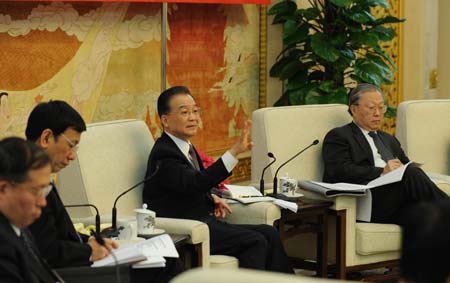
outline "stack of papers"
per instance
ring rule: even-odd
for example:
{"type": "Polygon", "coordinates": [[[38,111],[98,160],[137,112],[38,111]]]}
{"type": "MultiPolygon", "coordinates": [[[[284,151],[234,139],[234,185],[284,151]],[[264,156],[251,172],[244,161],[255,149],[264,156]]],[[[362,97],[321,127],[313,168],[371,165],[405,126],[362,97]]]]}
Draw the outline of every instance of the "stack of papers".
{"type": "Polygon", "coordinates": [[[325,196],[330,197],[340,195],[365,195],[367,190],[381,186],[401,181],[403,177],[406,168],[412,163],[410,162],[392,171],[373,180],[366,185],[355,184],[347,183],[328,183],[312,181],[303,180],[299,181],[299,186],[304,189],[312,191],[323,194],[325,196]]]}
{"type": "Polygon", "coordinates": [[[279,199],[276,199],[272,197],[263,196],[260,191],[255,188],[251,186],[245,186],[231,185],[225,184],[226,188],[229,190],[228,194],[225,194],[224,197],[244,204],[248,204],[258,202],[272,202],[282,208],[288,209],[294,212],[297,212],[298,206],[295,202],[291,202],[279,199]]]}
{"type": "Polygon", "coordinates": [[[114,266],[116,264],[133,263],[133,268],[140,268],[163,267],[165,266],[165,261],[164,257],[180,257],[169,235],[164,234],[159,236],[151,238],[141,242],[132,244],[124,245],[111,251],[114,255],[110,255],[100,260],[96,261],[92,264],[92,267],[114,266]]]}

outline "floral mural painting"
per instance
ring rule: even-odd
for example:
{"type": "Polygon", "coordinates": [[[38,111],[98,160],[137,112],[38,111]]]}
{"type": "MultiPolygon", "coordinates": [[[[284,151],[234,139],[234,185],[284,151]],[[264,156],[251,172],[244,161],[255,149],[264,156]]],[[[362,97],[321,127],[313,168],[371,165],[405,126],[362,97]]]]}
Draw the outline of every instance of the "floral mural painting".
{"type": "MultiPolygon", "coordinates": [[[[0,93],[5,92],[0,98],[0,137],[23,134],[29,112],[38,102],[59,99],[67,101],[80,112],[88,123],[102,121],[131,118],[145,120],[155,138],[160,134],[156,108],[156,101],[161,89],[161,5],[157,3],[43,2],[9,2],[0,2],[0,93]]],[[[167,87],[181,84],[189,87],[203,111],[203,129],[194,142],[206,152],[215,153],[224,151],[239,133],[238,129],[258,106],[259,38],[259,7],[254,5],[169,4],[167,62],[167,87]]]]}

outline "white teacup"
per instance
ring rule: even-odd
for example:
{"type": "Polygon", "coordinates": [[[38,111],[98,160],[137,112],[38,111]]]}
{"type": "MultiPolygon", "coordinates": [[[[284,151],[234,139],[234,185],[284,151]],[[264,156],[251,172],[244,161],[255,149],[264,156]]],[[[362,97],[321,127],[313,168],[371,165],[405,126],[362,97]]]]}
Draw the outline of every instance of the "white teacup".
{"type": "Polygon", "coordinates": [[[287,177],[280,177],[280,192],[287,195],[290,194],[294,194],[297,187],[297,180],[293,178],[287,177]]]}
{"type": "Polygon", "coordinates": [[[137,222],[136,217],[128,217],[123,219],[119,219],[117,222],[117,226],[119,230],[118,240],[131,240],[136,238],[137,236],[137,222]]]}
{"type": "Polygon", "coordinates": [[[147,209],[147,205],[143,203],[143,208],[141,209],[135,209],[137,222],[137,235],[141,234],[143,235],[148,234],[152,234],[154,231],[155,222],[156,214],[155,212],[147,209]]]}

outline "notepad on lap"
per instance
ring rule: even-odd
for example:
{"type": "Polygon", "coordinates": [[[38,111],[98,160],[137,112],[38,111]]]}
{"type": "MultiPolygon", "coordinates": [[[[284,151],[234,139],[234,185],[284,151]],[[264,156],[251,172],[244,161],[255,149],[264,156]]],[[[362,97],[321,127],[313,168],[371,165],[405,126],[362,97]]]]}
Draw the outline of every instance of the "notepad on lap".
{"type": "Polygon", "coordinates": [[[261,194],[257,189],[251,186],[244,186],[232,185],[226,184],[225,187],[229,190],[223,193],[223,197],[228,199],[235,200],[241,203],[246,204],[257,202],[274,201],[274,198],[270,197],[266,197],[261,194]]]}

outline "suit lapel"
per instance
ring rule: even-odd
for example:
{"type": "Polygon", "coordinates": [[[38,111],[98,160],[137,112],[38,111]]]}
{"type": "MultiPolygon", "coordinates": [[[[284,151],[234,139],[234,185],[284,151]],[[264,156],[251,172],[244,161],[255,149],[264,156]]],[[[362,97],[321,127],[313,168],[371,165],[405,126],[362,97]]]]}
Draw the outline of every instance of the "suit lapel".
{"type": "Polygon", "coordinates": [[[374,166],[374,162],[373,153],[371,148],[367,140],[359,127],[353,122],[350,125],[351,128],[355,139],[362,149],[362,151],[371,164],[370,165],[374,166]]]}
{"type": "MultiPolygon", "coordinates": [[[[179,148],[175,142],[164,132],[163,133],[161,136],[161,139],[166,143],[171,145],[176,151],[177,153],[180,157],[182,159],[190,166],[194,169],[197,170],[190,160],[187,158],[179,148]]],[[[202,171],[204,169],[203,164],[200,158],[199,159],[199,155],[194,146],[195,155],[196,155],[200,168],[202,171]]]]}

